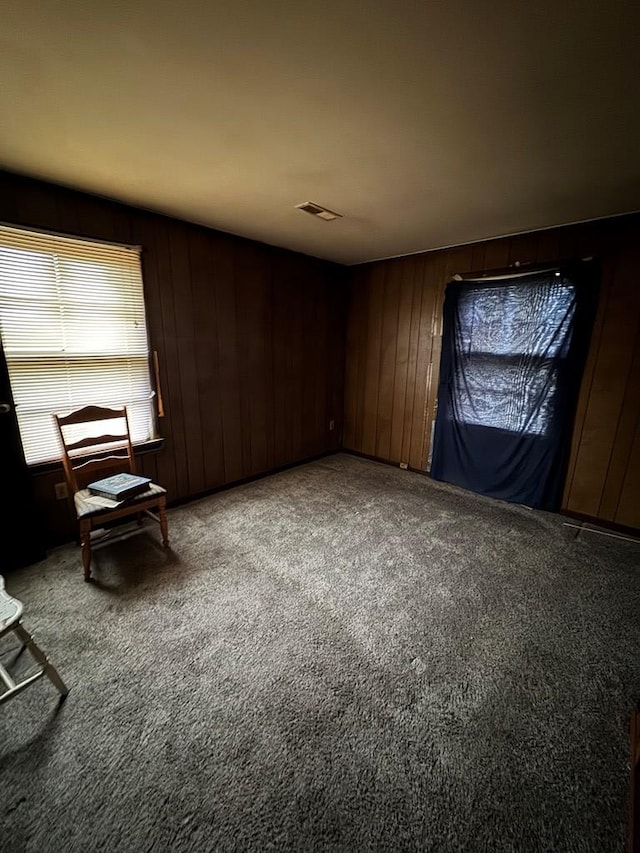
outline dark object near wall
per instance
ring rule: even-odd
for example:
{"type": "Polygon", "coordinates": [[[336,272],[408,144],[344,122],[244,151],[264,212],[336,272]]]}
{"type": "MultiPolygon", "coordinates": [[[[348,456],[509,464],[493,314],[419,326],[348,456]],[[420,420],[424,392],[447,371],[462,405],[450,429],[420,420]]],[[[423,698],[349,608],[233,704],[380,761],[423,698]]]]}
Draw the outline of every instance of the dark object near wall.
{"type": "Polygon", "coordinates": [[[470,280],[450,283],[446,289],[438,403],[431,476],[492,497],[552,511],[560,509],[576,405],[597,302],[597,270],[594,262],[582,262],[549,270],[488,280],[470,280]]]}
{"type": "Polygon", "coordinates": [[[42,560],[46,555],[44,543],[42,519],[34,499],[31,476],[26,464],[17,421],[4,351],[0,344],[0,445],[2,449],[1,464],[5,497],[0,515],[0,533],[2,544],[2,555],[0,570],[6,574],[10,571],[42,560]]]}

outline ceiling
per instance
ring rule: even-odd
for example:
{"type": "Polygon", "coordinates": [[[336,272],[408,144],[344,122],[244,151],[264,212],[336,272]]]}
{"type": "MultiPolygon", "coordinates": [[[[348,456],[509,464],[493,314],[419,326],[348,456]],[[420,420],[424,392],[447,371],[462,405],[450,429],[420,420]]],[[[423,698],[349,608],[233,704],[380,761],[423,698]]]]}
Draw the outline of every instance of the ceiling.
{"type": "Polygon", "coordinates": [[[4,0],[0,33],[0,167],[335,261],[350,264],[640,209],[640,65],[637,46],[640,32],[640,4],[627,0],[540,0],[534,3],[517,0],[291,0],[287,2],[244,0],[4,0]],[[309,200],[344,214],[344,218],[326,223],[293,207],[309,200]]]}

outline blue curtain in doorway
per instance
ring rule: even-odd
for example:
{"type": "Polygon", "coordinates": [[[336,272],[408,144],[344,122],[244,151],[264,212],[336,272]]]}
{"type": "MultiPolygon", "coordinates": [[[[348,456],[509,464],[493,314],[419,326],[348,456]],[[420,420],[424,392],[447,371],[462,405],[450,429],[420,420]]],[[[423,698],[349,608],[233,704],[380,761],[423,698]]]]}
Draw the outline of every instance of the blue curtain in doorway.
{"type": "Polygon", "coordinates": [[[523,275],[451,282],[446,289],[438,404],[434,437],[431,476],[492,497],[553,511],[560,507],[577,399],[596,309],[598,276],[595,262],[582,262],[523,275]]]}

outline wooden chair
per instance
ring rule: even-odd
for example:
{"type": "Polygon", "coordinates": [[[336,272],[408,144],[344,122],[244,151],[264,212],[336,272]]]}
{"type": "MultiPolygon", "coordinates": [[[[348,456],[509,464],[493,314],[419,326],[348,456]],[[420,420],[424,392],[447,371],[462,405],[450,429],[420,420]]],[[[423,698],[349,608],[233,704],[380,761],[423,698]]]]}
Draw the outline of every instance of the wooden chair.
{"type": "Polygon", "coordinates": [[[145,515],[151,518],[160,525],[163,546],[169,545],[166,511],[166,489],[151,482],[147,490],[115,507],[107,508],[99,506],[86,487],[95,480],[124,471],[135,474],[136,470],[126,407],[114,409],[95,406],[88,406],[63,416],[54,413],[54,420],[61,444],[62,458],[68,490],[72,496],[78,523],[85,582],[91,580],[91,564],[92,532],[111,522],[128,517],[136,517],[140,525],[145,515]],[[102,430],[110,430],[105,434],[95,435],[102,430]]]}
{"type": "Polygon", "coordinates": [[[59,692],[63,700],[67,696],[68,690],[55,668],[49,661],[44,653],[35,642],[22,623],[23,606],[21,602],[6,593],[4,586],[4,579],[0,575],[0,637],[12,631],[21,643],[22,650],[27,649],[38,665],[35,672],[23,676],[21,680],[16,682],[5,667],[0,662],[0,681],[4,686],[4,690],[0,695],[0,704],[12,698],[43,676],[47,676],[59,692]]]}

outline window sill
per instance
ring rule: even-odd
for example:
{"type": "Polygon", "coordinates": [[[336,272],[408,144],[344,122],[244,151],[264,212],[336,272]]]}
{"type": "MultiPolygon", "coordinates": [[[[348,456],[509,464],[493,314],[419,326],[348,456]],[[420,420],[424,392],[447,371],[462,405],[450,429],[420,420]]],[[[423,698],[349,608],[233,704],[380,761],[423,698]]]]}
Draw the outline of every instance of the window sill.
{"type": "MultiPolygon", "coordinates": [[[[163,437],[133,445],[134,455],[136,457],[160,451],[163,447],[164,441],[163,437]]],[[[30,473],[35,476],[43,475],[57,471],[62,468],[62,464],[61,460],[54,460],[46,462],[38,463],[28,466],[30,473]]]]}

